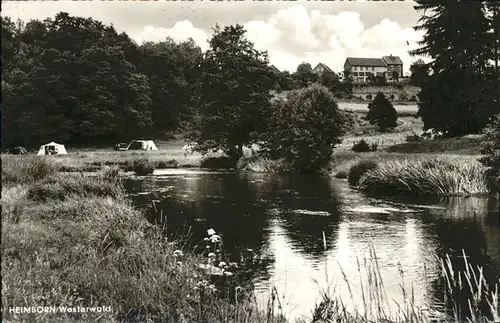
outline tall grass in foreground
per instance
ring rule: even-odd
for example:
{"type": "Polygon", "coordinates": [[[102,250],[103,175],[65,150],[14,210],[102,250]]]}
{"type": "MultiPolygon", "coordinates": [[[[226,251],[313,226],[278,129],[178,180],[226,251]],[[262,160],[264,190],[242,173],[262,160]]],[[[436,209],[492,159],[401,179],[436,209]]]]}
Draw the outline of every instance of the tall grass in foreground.
{"type": "Polygon", "coordinates": [[[460,161],[444,158],[436,158],[427,160],[388,160],[383,162],[379,162],[377,167],[365,173],[359,180],[359,188],[366,192],[387,195],[398,195],[403,194],[449,196],[459,196],[486,195],[488,191],[484,167],[478,163],[460,161]]]}
{"type": "Polygon", "coordinates": [[[417,323],[432,322],[499,322],[500,318],[498,283],[494,283],[492,287],[488,285],[480,267],[475,268],[465,259],[465,271],[455,270],[448,255],[441,262],[441,279],[445,280],[445,289],[443,290],[445,301],[451,309],[450,313],[433,314],[428,311],[429,304],[416,304],[415,296],[413,285],[409,289],[405,286],[403,269],[399,265],[401,295],[400,299],[389,299],[380,272],[378,260],[374,249],[370,246],[370,255],[361,261],[357,257],[357,267],[359,279],[360,290],[354,290],[352,285],[353,281],[349,281],[346,274],[342,271],[343,279],[348,289],[348,295],[341,295],[334,289],[321,289],[321,301],[316,304],[312,314],[312,322],[360,322],[364,323],[379,322],[389,323],[394,322],[413,322],[417,323]],[[395,305],[396,310],[391,310],[391,305],[395,305]],[[360,300],[355,298],[355,294],[360,296],[360,300]]]}
{"type": "Polygon", "coordinates": [[[2,155],[1,161],[2,163],[2,184],[6,185],[15,184],[24,184],[33,182],[55,174],[56,174],[60,166],[60,164],[52,158],[48,156],[24,156],[2,155]]]}

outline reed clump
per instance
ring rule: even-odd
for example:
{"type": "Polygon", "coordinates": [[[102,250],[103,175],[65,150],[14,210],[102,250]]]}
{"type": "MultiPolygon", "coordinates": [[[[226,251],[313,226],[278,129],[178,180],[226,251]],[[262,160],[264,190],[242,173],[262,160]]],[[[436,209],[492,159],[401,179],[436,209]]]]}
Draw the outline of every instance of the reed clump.
{"type": "Polygon", "coordinates": [[[410,159],[398,160],[394,159],[380,162],[377,168],[371,170],[363,175],[359,181],[359,188],[367,193],[390,196],[403,194],[407,195],[462,196],[477,196],[487,194],[488,190],[486,181],[485,168],[475,161],[457,160],[442,158],[436,158],[427,160],[414,160],[410,159]]]}

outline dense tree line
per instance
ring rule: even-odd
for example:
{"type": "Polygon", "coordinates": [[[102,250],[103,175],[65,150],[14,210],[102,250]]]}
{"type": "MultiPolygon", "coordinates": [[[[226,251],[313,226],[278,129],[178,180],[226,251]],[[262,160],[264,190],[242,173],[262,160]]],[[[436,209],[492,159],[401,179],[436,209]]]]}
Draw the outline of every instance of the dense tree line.
{"type": "Polygon", "coordinates": [[[13,22],[9,17],[2,17],[3,99],[3,147],[17,146],[36,147],[45,142],[58,141],[73,145],[107,145],[140,137],[164,138],[175,131],[187,130],[188,137],[204,143],[205,148],[215,145],[210,138],[225,132],[233,138],[237,147],[249,142],[250,133],[255,132],[251,116],[266,116],[270,94],[264,91],[296,90],[319,82],[338,97],[352,94],[352,83],[341,81],[333,71],[317,75],[307,63],[300,64],[294,73],[271,70],[265,53],[256,51],[251,43],[244,39],[244,29],[240,26],[229,26],[227,30],[216,27],[210,43],[211,49],[205,53],[191,40],[179,43],[167,38],[162,42],[137,44],[125,33],[119,33],[111,26],[107,26],[94,19],[77,17],[61,12],[51,19],[13,22]],[[230,110],[228,115],[238,119],[227,121],[222,129],[219,119],[200,118],[200,109],[230,110]],[[239,71],[239,75],[232,75],[228,70],[239,71]],[[212,129],[219,127],[217,131],[207,132],[206,128],[212,129]]]}
{"type": "Polygon", "coordinates": [[[51,140],[77,145],[102,144],[127,140],[138,137],[163,136],[168,132],[176,130],[189,115],[189,109],[193,104],[199,61],[202,57],[202,51],[192,40],[178,44],[170,39],[157,43],[137,44],[124,33],[119,33],[112,27],[90,18],[73,17],[63,12],[50,19],[16,23],[7,17],[2,17],[2,51],[3,71],[2,75],[3,139],[4,148],[15,145],[34,147],[51,140]]]}
{"type": "Polygon", "coordinates": [[[418,0],[415,9],[422,14],[416,29],[426,32],[419,48],[411,53],[415,55],[424,55],[432,58],[430,63],[417,62],[412,65],[412,83],[423,86],[419,96],[419,114],[424,122],[425,129],[433,128],[442,132],[447,136],[455,136],[473,133],[479,133],[484,129],[491,117],[499,111],[500,86],[498,66],[500,33],[499,29],[500,19],[497,2],[467,1],[418,0]]]}

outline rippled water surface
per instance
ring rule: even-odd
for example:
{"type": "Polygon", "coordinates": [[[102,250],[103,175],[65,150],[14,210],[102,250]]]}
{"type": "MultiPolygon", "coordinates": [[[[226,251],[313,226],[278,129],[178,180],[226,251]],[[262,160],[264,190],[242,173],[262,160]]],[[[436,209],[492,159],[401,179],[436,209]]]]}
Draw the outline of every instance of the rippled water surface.
{"type": "MultiPolygon", "coordinates": [[[[349,306],[362,303],[360,289],[369,277],[363,264],[366,259],[370,265],[370,247],[374,249],[378,260],[377,264],[389,300],[402,300],[401,284],[409,291],[413,287],[416,304],[440,311],[443,297],[437,257],[443,257],[447,252],[457,268],[463,267],[462,248],[473,265],[483,265],[486,277],[492,282],[500,277],[500,233],[496,201],[476,198],[433,201],[394,201],[369,198],[350,188],[345,181],[315,176],[282,176],[255,174],[218,173],[181,169],[158,171],[152,176],[128,180],[126,186],[136,204],[148,209],[150,220],[158,220],[161,211],[165,217],[170,235],[183,234],[190,230],[192,243],[196,244],[206,236],[206,230],[212,228],[222,235],[226,253],[235,261],[249,254],[256,260],[248,264],[248,280],[252,282],[262,302],[266,300],[271,287],[277,287],[285,312],[292,317],[309,315],[319,297],[319,289],[335,289],[349,306]],[[151,207],[151,200],[156,200],[156,212],[151,207]],[[350,282],[351,294],[345,282],[346,278],[350,282]]],[[[394,310],[396,305],[391,301],[386,306],[394,310]]]]}

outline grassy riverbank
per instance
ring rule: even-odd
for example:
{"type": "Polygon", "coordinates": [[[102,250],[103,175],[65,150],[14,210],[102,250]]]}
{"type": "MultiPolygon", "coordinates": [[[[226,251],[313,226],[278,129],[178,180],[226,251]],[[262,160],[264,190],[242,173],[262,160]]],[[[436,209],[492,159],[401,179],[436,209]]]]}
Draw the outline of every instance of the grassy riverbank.
{"type": "MultiPolygon", "coordinates": [[[[91,177],[80,174],[58,174],[58,167],[53,158],[30,156],[2,156],[2,298],[4,322],[112,322],[246,322],[257,323],[287,322],[274,292],[266,310],[258,312],[256,299],[251,292],[231,295],[216,291],[208,274],[199,268],[199,264],[208,262],[210,258],[195,253],[184,245],[184,241],[165,241],[157,227],[148,223],[141,212],[133,207],[124,194],[118,168],[110,168],[91,177]],[[8,314],[7,306],[110,306],[112,312],[98,313],[78,313],[8,314]]],[[[312,318],[303,319],[298,322],[327,322],[338,318],[345,322],[397,322],[426,322],[425,317],[414,304],[402,302],[403,310],[392,314],[382,310],[383,287],[378,280],[368,279],[362,292],[377,296],[353,311],[348,311],[343,306],[345,299],[334,293],[324,293],[314,310],[312,318]]],[[[471,286],[471,296],[481,300],[494,299],[494,295],[480,284],[471,286]]],[[[447,278],[450,293],[459,287],[453,274],[447,278]]],[[[378,268],[370,265],[366,277],[376,277],[378,268]]],[[[475,310],[476,316],[482,320],[487,317],[475,310]]],[[[497,315],[492,304],[490,318],[497,315]]],[[[461,273],[467,277],[471,280],[471,273],[461,273]]],[[[406,290],[408,296],[412,291],[406,290]]]]}
{"type": "MultiPolygon", "coordinates": [[[[17,163],[3,155],[2,180],[2,301],[5,320],[32,322],[95,321],[109,322],[117,319],[125,321],[130,318],[142,323],[155,319],[165,322],[199,321],[205,319],[210,322],[239,321],[243,317],[255,322],[262,322],[265,315],[257,311],[254,302],[242,295],[239,304],[213,294],[209,276],[199,268],[199,264],[208,262],[203,257],[183,248],[183,241],[165,241],[155,226],[149,224],[142,213],[133,207],[124,194],[117,169],[112,168],[95,176],[90,177],[79,174],[59,174],[52,158],[23,156],[24,163],[17,163]],[[7,306],[50,306],[111,306],[112,313],[32,314],[8,315],[7,306]]],[[[278,319],[274,317],[270,320],[274,323],[278,319]]]]}

